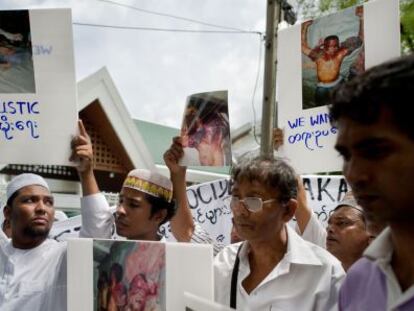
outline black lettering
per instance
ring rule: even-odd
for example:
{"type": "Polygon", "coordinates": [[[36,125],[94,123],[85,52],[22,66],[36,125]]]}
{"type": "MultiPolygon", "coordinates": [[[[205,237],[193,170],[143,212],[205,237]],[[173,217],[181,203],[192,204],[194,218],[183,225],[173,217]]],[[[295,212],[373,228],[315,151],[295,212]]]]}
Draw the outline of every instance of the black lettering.
{"type": "Polygon", "coordinates": [[[310,178],[302,178],[303,184],[305,191],[307,191],[309,194],[312,201],[315,200],[314,194],[313,194],[311,182],[310,178]]]}
{"type": "Polygon", "coordinates": [[[195,190],[193,189],[187,189],[187,197],[190,209],[197,209],[199,204],[198,198],[195,190]]]}
{"type": "Polygon", "coordinates": [[[327,178],[323,186],[322,183],[322,178],[319,178],[317,179],[318,183],[318,201],[322,201],[322,193],[325,192],[328,197],[333,201],[331,202],[335,202],[334,198],[332,197],[326,189],[326,188],[330,182],[331,179],[329,178],[327,178]]]}
{"type": "Polygon", "coordinates": [[[348,185],[345,179],[341,177],[339,185],[337,201],[341,201],[343,197],[348,191],[348,185]]]}
{"type": "Polygon", "coordinates": [[[201,188],[200,186],[197,190],[197,194],[201,202],[205,203],[206,204],[210,203],[212,200],[211,196],[208,200],[205,200],[202,196],[201,192],[201,188]]]}

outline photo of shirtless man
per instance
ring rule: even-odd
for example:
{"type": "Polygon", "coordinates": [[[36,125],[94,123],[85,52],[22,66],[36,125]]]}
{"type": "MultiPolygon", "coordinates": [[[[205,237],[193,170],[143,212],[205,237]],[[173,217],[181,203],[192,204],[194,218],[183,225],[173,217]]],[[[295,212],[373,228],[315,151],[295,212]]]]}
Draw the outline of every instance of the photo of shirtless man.
{"type": "MultiPolygon", "coordinates": [[[[357,28],[359,32],[354,35],[348,36],[348,34],[339,33],[335,34],[335,29],[331,30],[334,34],[319,38],[318,42],[315,47],[310,47],[308,36],[311,30],[316,31],[318,30],[311,27],[317,28],[313,20],[306,21],[302,24],[301,33],[301,44],[302,52],[311,62],[310,66],[313,66],[314,76],[310,77],[304,74],[303,77],[303,109],[307,109],[322,106],[329,104],[329,96],[332,89],[336,86],[349,78],[350,74],[350,67],[355,68],[358,61],[359,71],[362,63],[362,70],[364,70],[363,45],[364,36],[363,25],[363,6],[359,6],[353,9],[357,18],[355,21],[359,23],[357,28]],[[347,68],[344,68],[345,59],[352,54],[354,64],[350,64],[348,60],[347,68]],[[340,43],[340,37],[347,39],[340,43]],[[313,85],[305,80],[313,80],[313,85]],[[352,53],[358,49],[358,53],[352,53]]],[[[335,15],[324,17],[326,19],[331,18],[332,20],[335,15]]],[[[337,30],[341,28],[336,25],[337,30]]]]}

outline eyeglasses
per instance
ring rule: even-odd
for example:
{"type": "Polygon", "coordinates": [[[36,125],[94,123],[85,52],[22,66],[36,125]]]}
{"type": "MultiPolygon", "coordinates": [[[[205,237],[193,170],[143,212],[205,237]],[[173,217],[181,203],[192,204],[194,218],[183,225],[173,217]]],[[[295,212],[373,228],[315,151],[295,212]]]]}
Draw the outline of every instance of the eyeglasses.
{"type": "Polygon", "coordinates": [[[249,211],[254,213],[259,211],[263,209],[262,208],[264,204],[271,203],[279,200],[275,199],[271,199],[263,201],[261,198],[257,197],[246,197],[243,199],[239,199],[239,197],[235,196],[231,196],[230,201],[230,207],[233,209],[237,206],[242,203],[243,206],[249,211]]]}

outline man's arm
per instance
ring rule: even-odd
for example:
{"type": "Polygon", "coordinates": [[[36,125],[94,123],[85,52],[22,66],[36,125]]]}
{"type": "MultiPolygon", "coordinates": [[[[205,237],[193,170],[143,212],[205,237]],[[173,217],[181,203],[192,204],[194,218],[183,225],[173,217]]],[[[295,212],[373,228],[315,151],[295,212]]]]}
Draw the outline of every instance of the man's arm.
{"type": "Polygon", "coordinates": [[[298,234],[305,240],[315,244],[321,247],[326,248],[326,230],[321,222],[317,218],[313,211],[309,206],[307,202],[306,193],[303,184],[302,179],[299,175],[298,180],[298,197],[297,195],[298,206],[295,213],[295,217],[297,222],[297,226],[296,230],[299,230],[298,234]]]}
{"type": "MultiPolygon", "coordinates": [[[[313,22],[314,21],[310,20],[303,23],[301,29],[301,36],[302,54],[303,52],[306,56],[310,57],[312,53],[312,49],[309,46],[307,40],[308,29],[309,27],[313,22]]],[[[314,60],[313,58],[310,59],[314,60]]]]}
{"type": "Polygon", "coordinates": [[[81,216],[82,222],[80,234],[81,237],[102,238],[110,238],[112,234],[113,220],[108,202],[100,191],[93,172],[93,149],[91,141],[81,120],[79,122],[79,135],[75,136],[71,142],[72,152],[70,160],[77,163],[77,169],[81,183],[83,195],[81,199],[81,216]]]}
{"type": "Polygon", "coordinates": [[[355,14],[359,19],[359,29],[358,36],[351,37],[346,39],[341,45],[341,49],[343,49],[346,51],[346,55],[349,55],[354,51],[362,46],[364,38],[364,24],[363,11],[363,7],[359,5],[356,9],[355,14]]]}
{"type": "Polygon", "coordinates": [[[356,11],[355,13],[357,17],[359,17],[360,22],[359,25],[359,30],[358,37],[363,43],[364,37],[364,19],[363,10],[363,6],[358,6],[357,8],[356,6],[356,11]]]}
{"type": "Polygon", "coordinates": [[[170,221],[171,229],[174,236],[178,241],[185,242],[190,242],[192,236],[194,232],[195,226],[188,203],[186,189],[186,167],[183,167],[178,164],[183,155],[183,148],[180,137],[174,137],[172,145],[164,154],[164,160],[170,171],[170,176],[173,186],[173,195],[176,201],[177,207],[176,213],[170,221]]]}
{"type": "Polygon", "coordinates": [[[75,136],[72,140],[71,144],[72,152],[70,160],[77,164],[77,169],[78,173],[81,183],[83,196],[91,195],[100,192],[99,188],[96,181],[93,170],[93,149],[91,141],[81,120],[78,121],[79,131],[79,135],[75,136]]]}
{"type": "Polygon", "coordinates": [[[295,217],[299,228],[300,234],[303,234],[308,224],[313,212],[311,208],[308,206],[307,201],[306,194],[301,177],[299,175],[297,179],[298,183],[298,194],[297,196],[298,206],[295,213],[295,217]]]}

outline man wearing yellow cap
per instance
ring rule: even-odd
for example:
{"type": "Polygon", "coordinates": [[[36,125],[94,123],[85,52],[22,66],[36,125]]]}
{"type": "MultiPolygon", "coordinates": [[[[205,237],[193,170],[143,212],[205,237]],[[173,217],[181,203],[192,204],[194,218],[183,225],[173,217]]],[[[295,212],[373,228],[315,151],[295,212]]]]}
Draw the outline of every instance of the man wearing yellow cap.
{"type": "Polygon", "coordinates": [[[144,169],[136,169],[129,172],[125,180],[119,195],[119,203],[113,216],[108,203],[98,188],[93,171],[93,154],[92,145],[86,131],[80,122],[80,133],[72,142],[72,160],[79,162],[78,171],[82,185],[83,195],[81,199],[82,229],[82,234],[94,238],[111,238],[113,223],[115,223],[117,234],[128,239],[157,241],[161,239],[158,230],[160,226],[171,219],[175,211],[173,200],[172,183],[168,178],[157,173],[144,169]]]}

